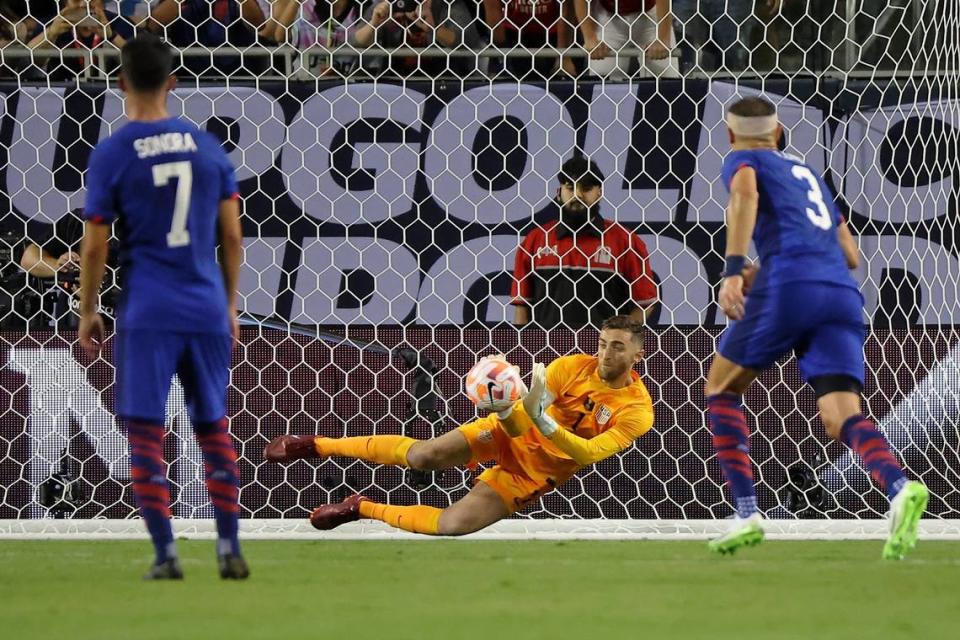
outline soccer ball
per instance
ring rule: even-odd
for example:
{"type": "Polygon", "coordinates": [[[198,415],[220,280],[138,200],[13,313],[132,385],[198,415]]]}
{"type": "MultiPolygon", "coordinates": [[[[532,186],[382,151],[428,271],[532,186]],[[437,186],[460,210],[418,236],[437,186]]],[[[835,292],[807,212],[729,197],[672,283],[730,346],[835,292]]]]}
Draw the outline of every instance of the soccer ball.
{"type": "Polygon", "coordinates": [[[527,389],[520,375],[518,367],[510,364],[503,356],[495,355],[483,358],[469,371],[465,379],[465,391],[470,400],[480,409],[488,411],[502,411],[510,407],[526,393],[527,389]]]}

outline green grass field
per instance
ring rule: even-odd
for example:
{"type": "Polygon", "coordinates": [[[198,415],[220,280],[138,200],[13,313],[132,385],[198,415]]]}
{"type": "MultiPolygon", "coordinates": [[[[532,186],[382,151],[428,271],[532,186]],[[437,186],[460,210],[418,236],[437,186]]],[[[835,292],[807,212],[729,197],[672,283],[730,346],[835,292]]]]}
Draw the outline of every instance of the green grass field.
{"type": "Polygon", "coordinates": [[[427,639],[491,638],[495,640],[581,638],[747,639],[960,638],[960,543],[922,542],[913,556],[898,564],[880,561],[881,542],[769,542],[731,557],[711,556],[702,542],[506,542],[450,541],[248,541],[244,549],[253,573],[249,582],[223,582],[216,576],[211,541],[181,541],[185,582],[145,583],[139,580],[150,557],[146,541],[0,541],[0,633],[4,639],[138,639],[326,638],[427,639]]]}

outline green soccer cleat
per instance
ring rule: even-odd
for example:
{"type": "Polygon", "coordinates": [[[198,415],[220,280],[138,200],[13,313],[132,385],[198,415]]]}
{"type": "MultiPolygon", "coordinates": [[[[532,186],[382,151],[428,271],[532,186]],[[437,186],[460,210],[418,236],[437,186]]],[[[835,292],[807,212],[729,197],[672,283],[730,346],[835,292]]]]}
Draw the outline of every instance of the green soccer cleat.
{"type": "Polygon", "coordinates": [[[904,485],[891,502],[890,511],[890,532],[882,552],[882,558],[889,560],[902,560],[905,554],[916,547],[918,523],[927,506],[929,495],[928,489],[921,482],[911,481],[904,485]]]}
{"type": "Polygon", "coordinates": [[[736,518],[730,531],[708,543],[708,547],[711,551],[721,554],[734,554],[740,547],[755,546],[764,540],[764,533],[761,525],[762,521],[760,514],[756,513],[746,519],[736,518]]]}

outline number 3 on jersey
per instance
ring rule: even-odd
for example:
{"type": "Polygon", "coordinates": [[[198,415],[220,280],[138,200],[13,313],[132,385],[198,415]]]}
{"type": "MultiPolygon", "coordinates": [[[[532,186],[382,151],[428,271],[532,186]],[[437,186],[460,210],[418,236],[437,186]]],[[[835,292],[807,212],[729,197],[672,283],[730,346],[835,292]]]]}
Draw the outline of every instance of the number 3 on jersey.
{"type": "Polygon", "coordinates": [[[822,191],[816,178],[807,166],[796,165],[792,167],[792,174],[794,177],[805,181],[810,188],[807,192],[808,199],[818,207],[816,211],[808,206],[806,209],[807,215],[811,222],[820,229],[827,230],[831,228],[832,224],[832,217],[829,208],[824,201],[822,191]]]}
{"type": "Polygon", "coordinates": [[[192,165],[188,160],[154,165],[152,171],[155,186],[160,187],[166,186],[171,178],[177,178],[177,186],[171,228],[167,235],[167,244],[171,249],[190,245],[190,234],[186,227],[191,197],[192,185],[192,165]]]}

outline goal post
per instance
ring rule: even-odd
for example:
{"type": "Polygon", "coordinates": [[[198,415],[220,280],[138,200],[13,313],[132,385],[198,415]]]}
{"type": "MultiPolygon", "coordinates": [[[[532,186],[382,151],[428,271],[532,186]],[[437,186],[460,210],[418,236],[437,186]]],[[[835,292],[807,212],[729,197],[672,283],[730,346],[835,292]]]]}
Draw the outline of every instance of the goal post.
{"type": "MultiPolygon", "coordinates": [[[[389,503],[446,506],[466,494],[477,471],[460,468],[412,480],[404,471],[340,458],[280,466],[262,460],[263,445],[280,434],[437,436],[476,417],[462,390],[462,377],[481,356],[502,352],[526,374],[533,362],[597,348],[597,329],[514,327],[510,291],[517,248],[526,232],[554,217],[559,166],[576,152],[593,158],[605,176],[600,214],[641,235],[660,290],[640,371],[655,401],[655,427],[626,451],[581,471],[564,486],[482,535],[495,537],[692,538],[715,534],[732,512],[705,418],[703,380],[725,320],[716,305],[726,200],[719,169],[729,145],[722,113],[735,96],[762,94],[777,104],[787,151],[802,156],[824,176],[858,241],[863,259],[856,272],[865,300],[866,410],[884,432],[909,475],[925,481],[932,493],[923,535],[960,538],[960,220],[960,105],[956,2],[934,17],[928,2],[894,3],[879,13],[855,1],[823,17],[787,7],[778,16],[751,16],[730,45],[751,53],[732,66],[696,34],[700,25],[721,19],[702,9],[688,16],[675,0],[680,77],[512,79],[496,68],[458,78],[378,78],[348,63],[326,70],[285,46],[283,55],[301,60],[295,74],[277,65],[255,72],[244,67],[180,83],[168,107],[221,139],[236,169],[241,192],[245,256],[238,297],[246,319],[234,357],[228,404],[230,427],[240,458],[242,531],[261,538],[317,535],[305,520],[311,509],[355,492],[389,503]],[[807,54],[796,43],[810,32],[807,54]]],[[[130,485],[125,430],[116,418],[111,343],[96,362],[84,357],[77,345],[71,300],[53,280],[25,274],[20,264],[25,246],[68,252],[76,241],[69,222],[85,201],[84,177],[91,148],[126,122],[116,83],[86,68],[67,82],[39,78],[34,70],[51,51],[26,52],[3,48],[0,196],[0,424],[0,537],[142,536],[130,485]]],[[[774,535],[785,537],[882,537],[887,501],[846,447],[828,440],[817,418],[815,400],[791,357],[762,375],[745,397],[759,502],[774,535]]],[[[209,536],[212,513],[181,387],[175,383],[168,402],[165,446],[177,533],[209,536]]],[[[333,536],[405,538],[365,522],[333,536]]],[[[308,42],[337,59],[359,53],[343,42],[308,42]]],[[[61,70],[95,63],[72,55],[52,60],[61,70]]],[[[476,49],[476,61],[497,59],[491,49],[476,49]]],[[[568,52],[582,67],[587,60],[576,46],[568,52]]],[[[238,54],[218,47],[211,60],[238,54]]]]}

